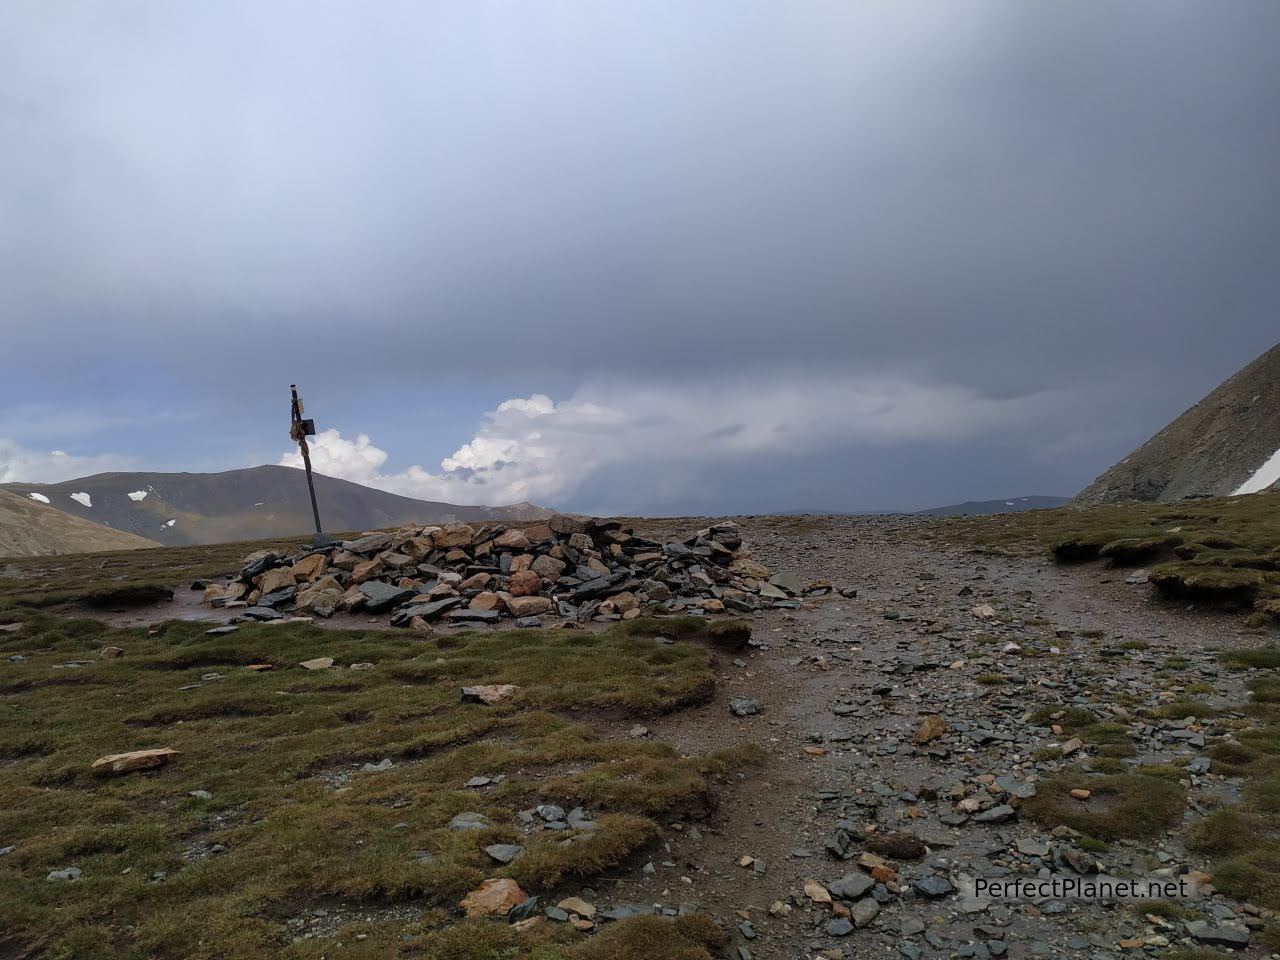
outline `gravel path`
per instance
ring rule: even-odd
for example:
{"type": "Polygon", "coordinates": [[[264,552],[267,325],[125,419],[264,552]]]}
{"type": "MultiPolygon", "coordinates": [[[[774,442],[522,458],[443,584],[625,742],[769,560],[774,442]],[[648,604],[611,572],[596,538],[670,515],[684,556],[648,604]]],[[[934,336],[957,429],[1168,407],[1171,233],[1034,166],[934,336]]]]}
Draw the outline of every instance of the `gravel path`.
{"type": "MultiPolygon", "coordinates": [[[[829,597],[794,612],[771,612],[756,620],[757,647],[737,659],[717,655],[718,688],[714,703],[649,723],[651,734],[695,754],[750,740],[765,744],[771,760],[726,789],[722,806],[706,822],[672,822],[666,850],[616,880],[586,892],[610,903],[660,904],[695,903],[731,927],[735,954],[744,957],[1118,957],[1189,941],[1183,924],[1151,922],[1130,908],[1077,900],[983,902],[958,892],[933,899],[919,891],[961,886],[965,878],[1074,872],[1052,865],[1051,847],[1075,848],[1012,809],[1043,778],[1085,756],[1037,762],[1032,753],[1070,738],[1030,724],[1028,715],[1045,704],[1078,703],[1133,731],[1136,756],[1124,763],[1186,765],[1202,754],[1204,730],[1176,720],[1152,728],[1133,717],[1133,710],[1185,695],[1156,675],[1172,657],[1187,661],[1177,674],[1214,688],[1196,698],[1221,707],[1245,701],[1242,676],[1220,668],[1210,649],[1259,644],[1236,617],[1180,611],[1154,601],[1147,586],[1126,584],[1124,573],[1098,567],[1063,569],[1040,559],[993,558],[929,544],[910,535],[914,518],[852,518],[790,524],[775,520],[743,521],[744,538],[769,567],[857,589],[857,598],[829,597]],[[850,901],[850,923],[804,894],[806,879],[832,883],[851,873],[858,893],[863,831],[873,824],[879,833],[910,832],[929,848],[919,860],[889,860],[897,877],[850,901]],[[911,737],[930,714],[944,718],[949,732],[922,747],[911,737]],[[730,714],[729,700],[743,695],[759,699],[762,712],[741,719],[730,714]],[[843,861],[826,848],[844,823],[852,842],[843,861]],[[983,675],[1003,677],[1001,684],[982,685],[983,675]]],[[[1116,842],[1097,857],[1111,873],[1174,874],[1209,866],[1183,848],[1179,826],[1154,840],[1116,842]]],[[[1203,939],[1231,941],[1262,925],[1255,909],[1218,896],[1183,902],[1210,925],[1203,939]]],[[[1234,797],[1235,782],[1188,772],[1191,821],[1213,797],[1234,797]]]]}

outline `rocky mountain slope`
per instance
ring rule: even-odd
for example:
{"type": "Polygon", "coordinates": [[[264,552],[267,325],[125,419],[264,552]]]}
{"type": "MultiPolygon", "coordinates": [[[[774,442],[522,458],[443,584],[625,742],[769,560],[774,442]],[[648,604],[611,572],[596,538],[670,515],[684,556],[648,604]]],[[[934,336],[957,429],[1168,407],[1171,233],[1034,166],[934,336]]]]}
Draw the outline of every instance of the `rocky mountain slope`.
{"type": "MultiPolygon", "coordinates": [[[[2,487],[24,499],[41,498],[61,510],[87,521],[139,535],[166,545],[204,544],[307,533],[313,528],[310,504],[303,471],[288,467],[268,465],[216,473],[106,473],[56,484],[12,483],[2,487]]],[[[455,521],[520,521],[545,519],[551,512],[527,503],[499,507],[463,506],[408,498],[318,474],[314,483],[325,530],[344,531],[455,521]]]]}
{"type": "Polygon", "coordinates": [[[1110,468],[1075,498],[1077,504],[1088,505],[1130,500],[1167,501],[1194,495],[1222,496],[1254,492],[1274,486],[1280,478],[1280,344],[1276,345],[1223,383],[1119,463],[1110,468]]]}
{"type": "Polygon", "coordinates": [[[29,497],[0,490],[0,557],[39,556],[66,553],[137,549],[158,546],[156,542],[85,520],[29,497]]]}

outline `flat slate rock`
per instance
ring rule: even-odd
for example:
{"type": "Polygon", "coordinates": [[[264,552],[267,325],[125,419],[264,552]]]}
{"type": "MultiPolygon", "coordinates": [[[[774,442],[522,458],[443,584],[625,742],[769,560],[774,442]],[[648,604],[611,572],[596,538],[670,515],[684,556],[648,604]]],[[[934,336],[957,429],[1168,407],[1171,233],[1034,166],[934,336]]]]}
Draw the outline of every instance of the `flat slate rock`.
{"type": "Polygon", "coordinates": [[[514,906],[506,913],[506,922],[514,923],[531,918],[539,914],[541,907],[539,896],[531,896],[521,903],[514,906]]]}
{"type": "Polygon", "coordinates": [[[856,900],[868,893],[875,884],[875,880],[867,874],[860,871],[852,872],[837,880],[824,884],[832,896],[842,900],[856,900]]]}
{"type": "Polygon", "coordinates": [[[389,533],[375,533],[353,541],[343,542],[342,547],[349,552],[361,554],[372,553],[387,549],[391,546],[393,535],[389,533]]]}
{"type": "Polygon", "coordinates": [[[379,612],[390,608],[411,599],[415,594],[414,590],[407,588],[401,588],[376,580],[369,580],[359,585],[360,592],[366,597],[365,609],[371,612],[379,612]]]}
{"type": "Polygon", "coordinates": [[[1185,923],[1186,932],[1194,939],[1201,943],[1239,948],[1245,947],[1250,943],[1251,932],[1244,926],[1228,922],[1215,927],[1202,920],[1185,923]]]}
{"type": "Polygon", "coordinates": [[[413,618],[420,617],[429,621],[458,606],[462,603],[462,597],[448,597],[443,599],[422,604],[418,604],[398,610],[391,618],[391,625],[397,627],[407,627],[413,618]]]}
{"type": "Polygon", "coordinates": [[[463,609],[458,609],[447,612],[444,619],[456,622],[475,622],[490,623],[497,622],[501,615],[499,610],[463,609]]]}
{"type": "Polygon", "coordinates": [[[599,916],[605,920],[614,921],[628,919],[632,917],[649,915],[653,913],[652,908],[631,904],[620,904],[600,912],[599,916]]]}
{"type": "Polygon", "coordinates": [[[241,615],[253,620],[264,621],[273,621],[283,619],[283,614],[269,607],[255,606],[246,608],[241,615]]]}
{"type": "Polygon", "coordinates": [[[238,576],[242,580],[248,582],[266,571],[282,564],[282,559],[273,553],[268,553],[242,567],[238,576]]]}
{"type": "Polygon", "coordinates": [[[498,863],[509,864],[523,854],[525,848],[517,844],[493,844],[485,847],[485,852],[498,863]]]}
{"type": "Polygon", "coordinates": [[[915,879],[912,883],[912,888],[921,896],[932,899],[946,896],[954,892],[955,888],[948,878],[934,875],[931,875],[915,879]]]}
{"type": "Polygon", "coordinates": [[[582,601],[595,598],[618,590],[625,582],[631,579],[631,574],[629,570],[622,570],[609,575],[590,580],[573,589],[568,598],[571,603],[578,603],[582,601]]]}
{"type": "Polygon", "coordinates": [[[975,822],[992,823],[996,823],[1005,822],[1012,819],[1016,816],[1016,811],[1010,806],[1006,804],[1002,804],[982,812],[974,817],[975,822]]]}
{"type": "Polygon", "coordinates": [[[261,607],[274,608],[294,599],[297,592],[297,586],[287,586],[263,595],[259,598],[257,606],[261,607]]]}

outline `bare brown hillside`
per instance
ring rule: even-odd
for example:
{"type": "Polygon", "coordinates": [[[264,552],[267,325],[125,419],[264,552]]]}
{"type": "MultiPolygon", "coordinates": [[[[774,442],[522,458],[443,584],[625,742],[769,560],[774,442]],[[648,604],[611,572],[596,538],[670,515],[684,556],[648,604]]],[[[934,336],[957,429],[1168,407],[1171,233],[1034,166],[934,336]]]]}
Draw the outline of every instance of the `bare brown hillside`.
{"type": "Polygon", "coordinates": [[[85,520],[30,498],[0,490],[0,556],[10,557],[136,549],[159,546],[155,542],[136,535],[85,520]]]}

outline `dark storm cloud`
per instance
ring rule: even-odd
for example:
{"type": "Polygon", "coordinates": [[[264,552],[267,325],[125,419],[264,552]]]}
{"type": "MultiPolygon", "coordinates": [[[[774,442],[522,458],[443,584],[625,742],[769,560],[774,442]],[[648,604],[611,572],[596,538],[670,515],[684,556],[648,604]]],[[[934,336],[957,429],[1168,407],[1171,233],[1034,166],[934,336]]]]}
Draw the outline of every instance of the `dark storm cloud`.
{"type": "MultiPolygon", "coordinates": [[[[1067,492],[1269,343],[1280,311],[1280,126],[1273,121],[1280,101],[1280,7],[1266,0],[1212,6],[1190,2],[733,3],[267,4],[43,3],[0,9],[0,313],[6,328],[0,406],[41,398],[55,378],[77,381],[82,401],[127,394],[141,408],[181,401],[208,411],[230,410],[302,361],[309,377],[356,392],[435,390],[481,378],[507,397],[613,380],[678,392],[689,384],[810,383],[872,375],[957,388],[996,402],[1057,390],[1059,432],[1046,438],[1033,422],[1010,427],[1006,493],[1067,492]],[[1071,423],[1100,408],[1122,411],[1121,423],[1071,423]]],[[[976,448],[948,452],[954,471],[979,473],[976,448]]],[[[705,425],[707,438],[731,440],[740,418],[705,425]]],[[[725,484],[699,467],[688,478],[702,492],[725,484]]],[[[676,421],[700,411],[665,402],[652,407],[676,421]]],[[[806,431],[802,403],[784,432],[806,431]]]]}

